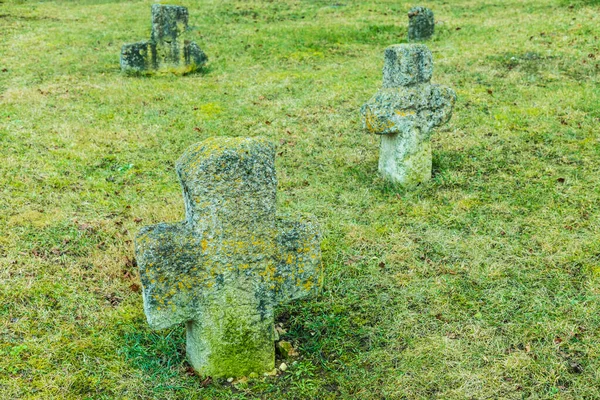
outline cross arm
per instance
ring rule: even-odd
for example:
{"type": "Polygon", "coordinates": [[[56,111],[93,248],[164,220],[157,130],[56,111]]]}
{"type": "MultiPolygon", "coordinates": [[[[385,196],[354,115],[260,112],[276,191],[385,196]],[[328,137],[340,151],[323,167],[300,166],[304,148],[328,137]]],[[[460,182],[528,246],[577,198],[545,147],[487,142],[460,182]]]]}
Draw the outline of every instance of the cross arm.
{"type": "Polygon", "coordinates": [[[149,325],[154,329],[166,328],[178,323],[189,321],[193,316],[203,289],[210,287],[212,279],[203,266],[203,250],[206,246],[202,241],[193,235],[187,223],[181,222],[172,224],[163,223],[146,227],[140,231],[135,240],[135,251],[142,281],[144,309],[149,325]]]}
{"type": "Polygon", "coordinates": [[[365,129],[371,133],[383,135],[390,134],[406,135],[418,128],[428,136],[432,129],[445,123],[450,119],[456,98],[455,92],[450,88],[434,84],[428,84],[413,85],[413,86],[380,89],[361,109],[365,129]]]}
{"type": "Polygon", "coordinates": [[[303,297],[319,289],[322,283],[321,240],[321,234],[319,225],[313,217],[303,216],[298,219],[294,220],[286,216],[277,216],[277,222],[278,234],[276,239],[277,249],[276,271],[274,278],[274,293],[276,303],[282,303],[303,297]]]}

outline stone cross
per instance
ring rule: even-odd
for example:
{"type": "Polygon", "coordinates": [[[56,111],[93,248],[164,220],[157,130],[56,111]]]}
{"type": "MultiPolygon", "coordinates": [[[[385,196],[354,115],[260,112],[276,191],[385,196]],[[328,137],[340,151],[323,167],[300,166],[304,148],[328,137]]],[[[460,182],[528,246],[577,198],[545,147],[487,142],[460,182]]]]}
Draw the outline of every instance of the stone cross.
{"type": "Polygon", "coordinates": [[[202,376],[225,377],[244,376],[273,370],[275,359],[274,305],[305,296],[318,290],[321,282],[320,226],[309,216],[293,219],[276,215],[276,176],[274,164],[275,146],[262,138],[219,138],[208,139],[187,149],[175,165],[183,191],[186,217],[182,222],[149,226],[142,229],[135,239],[135,251],[142,279],[144,309],[149,325],[155,330],[186,322],[187,338],[187,356],[194,369],[202,376]]]}
{"type": "Polygon", "coordinates": [[[122,71],[136,73],[156,70],[165,72],[184,73],[195,71],[207,62],[208,58],[196,43],[189,40],[190,32],[188,25],[188,12],[187,8],[180,6],[154,4],[151,9],[152,13],[152,28],[150,40],[131,44],[127,44],[122,47],[120,62],[122,71]]]}
{"type": "Polygon", "coordinates": [[[416,41],[427,40],[431,38],[434,32],[435,23],[433,11],[424,7],[413,7],[408,11],[409,22],[408,35],[409,41],[416,41]]]}
{"type": "Polygon", "coordinates": [[[456,98],[455,92],[449,88],[430,83],[433,70],[432,54],[426,46],[421,44],[402,44],[388,47],[385,51],[382,88],[361,108],[364,126],[369,133],[382,135],[380,148],[379,171],[384,178],[407,187],[414,186],[431,178],[432,158],[430,137],[433,129],[445,123],[450,119],[456,98]]]}

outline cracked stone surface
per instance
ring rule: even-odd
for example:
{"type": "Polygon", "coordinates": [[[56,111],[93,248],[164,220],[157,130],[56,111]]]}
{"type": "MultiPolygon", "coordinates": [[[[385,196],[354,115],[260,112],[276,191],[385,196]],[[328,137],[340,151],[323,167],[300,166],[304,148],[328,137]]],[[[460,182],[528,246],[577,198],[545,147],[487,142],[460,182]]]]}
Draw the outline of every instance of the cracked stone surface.
{"type": "Polygon", "coordinates": [[[252,373],[260,374],[274,369],[275,353],[274,307],[279,304],[311,294],[318,290],[321,282],[321,235],[318,223],[310,216],[289,217],[276,214],[276,177],[274,164],[275,146],[262,138],[220,138],[208,139],[189,148],[175,164],[182,187],[186,213],[186,220],[175,223],[163,223],[143,228],[136,237],[135,250],[143,286],[144,309],[149,325],[157,330],[186,322],[187,340],[187,355],[191,364],[200,375],[218,377],[247,376],[252,373]]]}
{"type": "Polygon", "coordinates": [[[430,39],[433,36],[435,27],[434,15],[431,9],[420,7],[414,7],[409,10],[408,15],[409,20],[408,37],[409,41],[422,41],[430,39]]]}
{"type": "Polygon", "coordinates": [[[127,44],[122,47],[120,62],[121,68],[124,72],[133,73],[141,73],[155,71],[179,73],[186,73],[195,71],[204,65],[208,59],[205,54],[195,42],[191,41],[191,31],[188,26],[188,12],[187,8],[180,6],[154,4],[151,9],[152,13],[152,27],[150,40],[131,44],[127,44]]]}
{"type": "Polygon", "coordinates": [[[432,158],[430,137],[434,129],[448,122],[451,116],[456,97],[455,92],[450,88],[430,83],[433,71],[432,54],[426,46],[421,44],[402,44],[388,47],[385,51],[382,88],[361,108],[364,127],[369,133],[382,135],[380,148],[379,171],[384,178],[404,186],[413,186],[431,179],[432,158]]]}

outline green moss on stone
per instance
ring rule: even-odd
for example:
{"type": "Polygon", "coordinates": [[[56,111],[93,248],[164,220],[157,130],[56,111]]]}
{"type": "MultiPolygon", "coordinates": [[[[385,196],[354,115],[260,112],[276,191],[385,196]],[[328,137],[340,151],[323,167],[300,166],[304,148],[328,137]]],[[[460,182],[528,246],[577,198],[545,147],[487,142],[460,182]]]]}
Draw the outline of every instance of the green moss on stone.
{"type": "Polygon", "coordinates": [[[169,5],[153,4],[152,9],[152,31],[150,40],[133,44],[127,44],[122,47],[120,64],[123,72],[134,75],[158,75],[170,74],[183,75],[197,71],[207,62],[208,58],[196,43],[192,41],[191,32],[188,26],[188,11],[185,7],[169,5]]]}
{"type": "Polygon", "coordinates": [[[176,169],[181,181],[186,209],[186,220],[173,224],[160,224],[144,228],[136,238],[136,252],[143,284],[144,308],[149,324],[154,328],[164,328],[176,323],[187,322],[187,351],[191,364],[199,373],[214,376],[233,376],[270,371],[274,366],[273,309],[277,304],[304,296],[317,290],[321,275],[320,228],[313,218],[306,216],[296,220],[276,216],[276,178],[274,164],[275,146],[263,138],[210,138],[189,148],[177,162],[176,169]]]}

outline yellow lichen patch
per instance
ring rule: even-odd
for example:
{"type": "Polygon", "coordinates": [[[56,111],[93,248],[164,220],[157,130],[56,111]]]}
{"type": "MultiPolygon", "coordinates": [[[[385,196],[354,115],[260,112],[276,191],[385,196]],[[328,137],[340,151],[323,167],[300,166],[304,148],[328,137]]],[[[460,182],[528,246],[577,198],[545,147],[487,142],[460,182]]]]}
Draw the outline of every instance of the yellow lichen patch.
{"type": "Polygon", "coordinates": [[[382,121],[372,110],[368,105],[365,110],[365,126],[368,132],[373,133],[382,133],[394,126],[393,122],[389,120],[382,121]]]}
{"type": "Polygon", "coordinates": [[[205,239],[204,239],[201,241],[201,245],[203,252],[206,251],[208,244],[207,240],[205,239]]]}
{"type": "Polygon", "coordinates": [[[401,117],[412,116],[413,116],[416,114],[414,110],[397,110],[396,109],[395,114],[401,117]]]}
{"type": "Polygon", "coordinates": [[[258,274],[267,280],[272,280],[276,273],[276,265],[273,263],[268,263],[265,269],[258,274]]]}
{"type": "Polygon", "coordinates": [[[308,280],[302,284],[302,286],[305,290],[310,291],[313,287],[314,285],[311,279],[308,280]]]}

